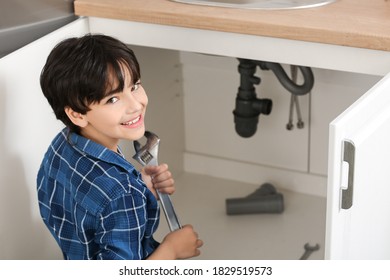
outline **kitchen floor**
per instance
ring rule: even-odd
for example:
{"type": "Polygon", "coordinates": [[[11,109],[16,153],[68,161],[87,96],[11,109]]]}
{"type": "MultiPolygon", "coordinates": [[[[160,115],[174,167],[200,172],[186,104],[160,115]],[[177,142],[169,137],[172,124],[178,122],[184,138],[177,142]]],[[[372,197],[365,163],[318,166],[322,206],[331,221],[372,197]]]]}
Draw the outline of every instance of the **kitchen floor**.
{"type": "MultiPolygon", "coordinates": [[[[182,224],[192,224],[204,242],[200,256],[195,259],[210,260],[214,259],[223,260],[261,259],[276,260],[298,260],[304,252],[305,242],[311,245],[320,244],[320,249],[312,253],[309,259],[324,259],[325,222],[326,214],[326,198],[300,194],[284,190],[275,184],[276,190],[284,195],[284,212],[280,214],[250,214],[230,216],[226,215],[225,202],[226,198],[237,198],[244,197],[252,193],[262,184],[267,182],[260,182],[258,186],[245,183],[188,173],[184,174],[176,178],[176,192],[172,197],[177,213],[182,224]]],[[[168,230],[165,218],[162,214],[159,230],[155,236],[157,240],[161,240],[168,230]]]]}

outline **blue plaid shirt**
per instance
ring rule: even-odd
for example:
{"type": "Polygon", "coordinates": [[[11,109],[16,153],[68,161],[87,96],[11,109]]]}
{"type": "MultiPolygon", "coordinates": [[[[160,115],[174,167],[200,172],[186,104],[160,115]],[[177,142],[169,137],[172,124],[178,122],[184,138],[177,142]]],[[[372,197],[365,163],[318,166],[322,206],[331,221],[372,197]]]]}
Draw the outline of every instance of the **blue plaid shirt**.
{"type": "Polygon", "coordinates": [[[140,174],[123,156],[120,152],[116,153],[92,141],[74,133],[68,135],[68,131],[65,127],[54,139],[44,157],[37,178],[37,188],[40,212],[44,222],[58,243],[63,253],[65,259],[145,259],[155,250],[158,244],[152,237],[158,226],[160,210],[156,199],[143,182],[140,174]]]}

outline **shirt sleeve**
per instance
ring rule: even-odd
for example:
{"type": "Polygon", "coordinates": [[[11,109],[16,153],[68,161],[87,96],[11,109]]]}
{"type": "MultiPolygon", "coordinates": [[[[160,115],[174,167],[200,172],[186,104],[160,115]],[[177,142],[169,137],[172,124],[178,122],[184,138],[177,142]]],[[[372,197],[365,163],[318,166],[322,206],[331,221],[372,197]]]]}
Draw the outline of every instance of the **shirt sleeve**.
{"type": "Polygon", "coordinates": [[[101,214],[98,227],[95,238],[95,242],[99,245],[100,249],[96,259],[118,260],[122,259],[131,260],[139,260],[144,258],[144,254],[142,246],[147,218],[146,217],[146,200],[140,195],[135,195],[131,193],[127,193],[112,201],[107,205],[101,214]]]}

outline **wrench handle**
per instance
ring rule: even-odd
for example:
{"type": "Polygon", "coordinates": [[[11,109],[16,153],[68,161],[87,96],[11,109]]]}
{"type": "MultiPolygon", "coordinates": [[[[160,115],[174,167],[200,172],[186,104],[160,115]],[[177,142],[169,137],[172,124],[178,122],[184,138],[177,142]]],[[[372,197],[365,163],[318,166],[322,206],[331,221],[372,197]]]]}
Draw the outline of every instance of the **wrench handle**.
{"type": "Polygon", "coordinates": [[[156,190],[158,196],[164,213],[167,220],[168,225],[171,231],[174,231],[182,228],[177,216],[171,200],[169,195],[167,194],[161,193],[160,191],[156,190]]]}
{"type": "MultiPolygon", "coordinates": [[[[162,193],[158,190],[156,188],[156,192],[158,197],[160,201],[161,207],[162,208],[166,218],[170,231],[174,231],[182,228],[177,216],[172,202],[169,195],[167,194],[162,193]]],[[[158,165],[157,157],[156,159],[155,157],[146,164],[143,163],[143,161],[139,161],[143,166],[150,165],[158,165]]]]}
{"type": "MultiPolygon", "coordinates": [[[[162,193],[158,190],[156,188],[156,192],[160,201],[161,207],[162,208],[166,218],[170,231],[174,231],[182,228],[177,216],[172,202],[169,195],[164,193],[162,193]]],[[[157,158],[155,158],[146,165],[158,165],[158,163],[157,158]]]]}

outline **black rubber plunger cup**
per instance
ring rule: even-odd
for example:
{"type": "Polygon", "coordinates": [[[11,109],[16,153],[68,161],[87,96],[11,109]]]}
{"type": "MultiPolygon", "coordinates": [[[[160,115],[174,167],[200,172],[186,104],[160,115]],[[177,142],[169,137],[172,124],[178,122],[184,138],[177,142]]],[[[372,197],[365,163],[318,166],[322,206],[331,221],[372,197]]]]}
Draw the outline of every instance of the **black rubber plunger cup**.
{"type": "Polygon", "coordinates": [[[227,215],[253,214],[260,213],[282,213],[284,210],[283,194],[277,192],[275,188],[272,184],[266,183],[258,188],[255,192],[246,197],[240,198],[230,198],[226,199],[226,211],[227,215]]]}

